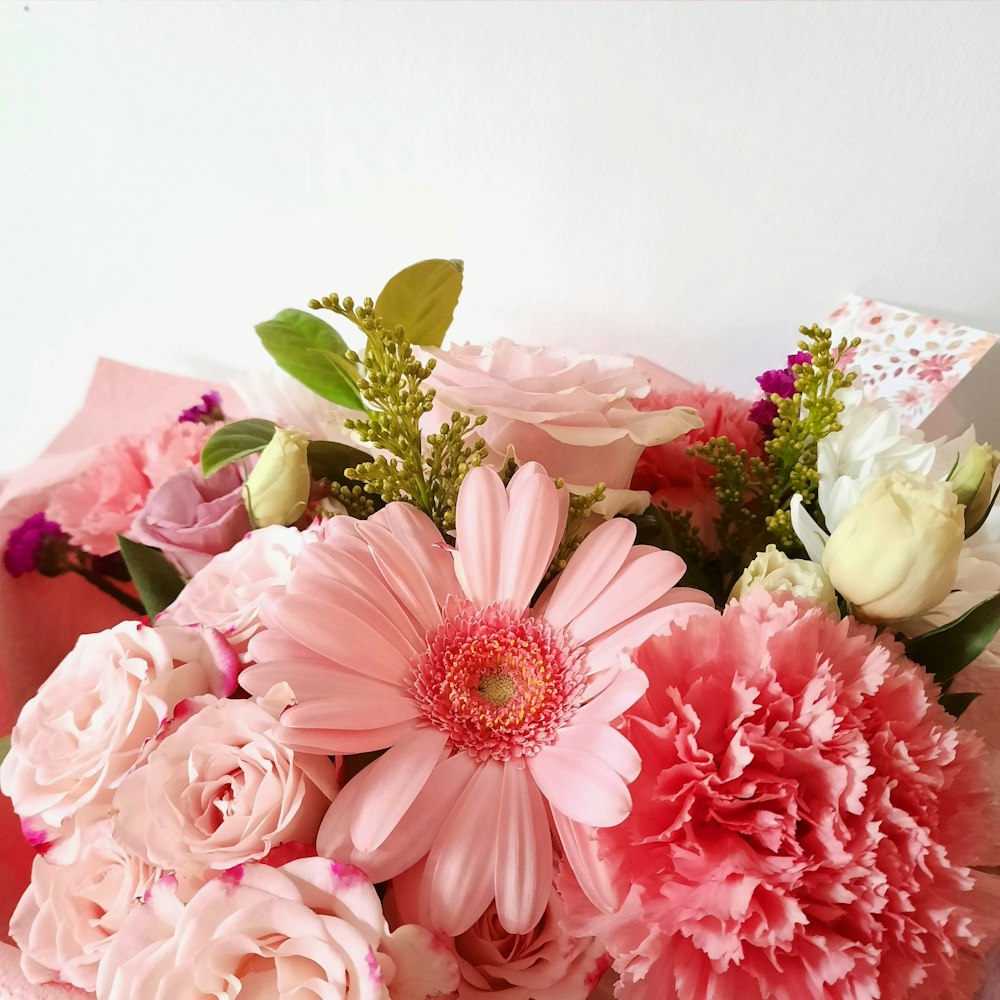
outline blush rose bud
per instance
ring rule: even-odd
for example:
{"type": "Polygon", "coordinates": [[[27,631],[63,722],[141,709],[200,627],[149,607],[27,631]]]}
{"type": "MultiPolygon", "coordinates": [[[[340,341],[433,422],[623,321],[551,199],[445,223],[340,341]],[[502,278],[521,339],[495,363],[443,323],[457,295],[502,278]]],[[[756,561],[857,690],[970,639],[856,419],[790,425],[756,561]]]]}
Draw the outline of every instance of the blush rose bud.
{"type": "Polygon", "coordinates": [[[967,534],[972,534],[988,512],[993,495],[993,482],[1000,460],[1000,453],[988,445],[975,443],[969,450],[959,463],[949,478],[949,484],[956,494],[959,502],[965,506],[965,529],[967,534]]]}
{"type": "Polygon", "coordinates": [[[291,525],[304,513],[309,500],[311,483],[307,457],[308,437],[300,432],[276,428],[274,435],[263,451],[243,487],[244,501],[254,527],[260,528],[275,525],[291,525]]]}
{"type": "Polygon", "coordinates": [[[953,587],[957,575],[959,555],[964,539],[964,512],[948,482],[930,480],[919,474],[896,471],[874,482],[836,528],[825,547],[822,564],[836,590],[850,603],[856,618],[875,623],[899,621],[927,612],[941,603],[953,587]]]}
{"type": "Polygon", "coordinates": [[[833,613],[838,613],[837,596],[829,578],[820,565],[808,560],[790,558],[771,543],[752,560],[734,586],[730,594],[730,599],[738,599],[751,589],[762,589],[771,592],[789,592],[797,597],[809,600],[827,609],[833,613]]]}

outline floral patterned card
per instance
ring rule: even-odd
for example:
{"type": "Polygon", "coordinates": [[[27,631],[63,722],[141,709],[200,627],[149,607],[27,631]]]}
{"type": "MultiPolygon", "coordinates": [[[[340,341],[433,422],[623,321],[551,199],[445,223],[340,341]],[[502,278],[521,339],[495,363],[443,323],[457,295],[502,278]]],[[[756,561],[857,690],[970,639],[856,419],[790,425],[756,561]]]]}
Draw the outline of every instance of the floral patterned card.
{"type": "Polygon", "coordinates": [[[848,362],[861,370],[860,380],[866,393],[884,398],[891,404],[907,410],[911,426],[919,426],[985,355],[998,339],[996,335],[923,315],[851,294],[830,316],[829,323],[835,339],[861,337],[863,342],[851,355],[848,362]]]}

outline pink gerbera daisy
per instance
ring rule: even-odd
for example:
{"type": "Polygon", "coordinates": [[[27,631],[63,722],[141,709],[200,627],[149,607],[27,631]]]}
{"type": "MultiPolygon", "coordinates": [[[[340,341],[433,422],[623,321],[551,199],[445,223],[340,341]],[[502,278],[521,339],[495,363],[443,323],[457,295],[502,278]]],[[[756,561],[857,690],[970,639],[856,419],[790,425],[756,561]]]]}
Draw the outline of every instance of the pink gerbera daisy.
{"type": "Polygon", "coordinates": [[[673,588],[685,570],[677,555],[634,544],[635,527],[622,518],[605,522],[591,533],[533,607],[531,603],[563,535],[568,500],[539,465],[532,463],[519,470],[506,490],[496,472],[475,468],[467,476],[459,494],[455,550],[450,552],[430,520],[410,505],[393,503],[367,521],[334,518],[326,541],[306,547],[284,591],[263,605],[264,630],[249,645],[256,663],[240,680],[253,694],[287,680],[297,701],[282,717],[283,737],[293,748],[339,754],[387,751],[345,786],[325,819],[317,842],[321,853],[360,865],[375,882],[389,878],[427,857],[422,889],[427,921],[452,936],[466,931],[495,899],[499,920],[512,933],[526,932],[538,922],[548,902],[553,872],[552,827],[589,894],[601,896],[600,876],[592,852],[593,828],[619,824],[632,808],[628,785],[639,773],[640,757],[611,723],[646,690],[646,677],[622,654],[673,619],[708,609],[703,594],[673,588]]]}

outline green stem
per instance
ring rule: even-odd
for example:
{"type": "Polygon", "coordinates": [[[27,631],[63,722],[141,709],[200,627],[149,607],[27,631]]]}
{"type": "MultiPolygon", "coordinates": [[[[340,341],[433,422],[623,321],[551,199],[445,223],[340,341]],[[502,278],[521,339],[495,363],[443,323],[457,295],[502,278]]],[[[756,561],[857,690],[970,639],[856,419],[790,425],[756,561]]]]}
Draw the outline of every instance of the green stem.
{"type": "Polygon", "coordinates": [[[71,569],[102,592],[113,598],[129,610],[141,616],[146,614],[146,610],[140,601],[118,587],[102,576],[91,571],[88,571],[74,565],[71,569]]]}

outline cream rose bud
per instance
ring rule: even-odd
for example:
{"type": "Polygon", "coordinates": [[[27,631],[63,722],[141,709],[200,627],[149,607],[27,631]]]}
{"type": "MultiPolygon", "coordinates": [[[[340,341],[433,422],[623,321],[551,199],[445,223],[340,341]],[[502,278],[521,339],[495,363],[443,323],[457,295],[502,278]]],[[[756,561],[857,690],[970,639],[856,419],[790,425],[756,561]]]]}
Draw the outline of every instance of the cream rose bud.
{"type": "Polygon", "coordinates": [[[771,544],[748,565],[730,593],[730,599],[738,599],[749,590],[758,588],[773,592],[786,591],[825,607],[834,612],[838,610],[836,593],[826,572],[817,564],[808,560],[790,558],[771,544]]]}
{"type": "Polygon", "coordinates": [[[166,735],[148,755],[145,765],[127,775],[114,797],[115,834],[124,845],[158,867],[174,871],[186,885],[196,885],[220,871],[265,856],[273,847],[293,841],[312,843],[323,816],[336,792],[336,768],[326,756],[296,753],[276,739],[277,717],[289,698],[272,698],[273,691],[263,702],[206,698],[197,700],[203,707],[166,735]]]}
{"type": "Polygon", "coordinates": [[[970,531],[981,522],[988,509],[993,496],[993,483],[1000,461],[1000,452],[986,444],[975,443],[962,458],[949,478],[949,484],[955,492],[959,502],[965,506],[965,519],[966,531],[970,531]]]}
{"type": "Polygon", "coordinates": [[[852,606],[854,616],[872,623],[898,621],[926,612],[940,603],[950,592],[957,576],[959,556],[964,539],[964,510],[948,482],[930,480],[919,474],[897,471],[874,482],[841,521],[826,545],[822,563],[834,587],[852,606]]]}
{"type": "Polygon", "coordinates": [[[304,512],[309,501],[311,482],[307,457],[308,437],[298,432],[278,427],[244,484],[243,493],[248,513],[255,527],[259,528],[272,525],[292,525],[304,512]]]}

